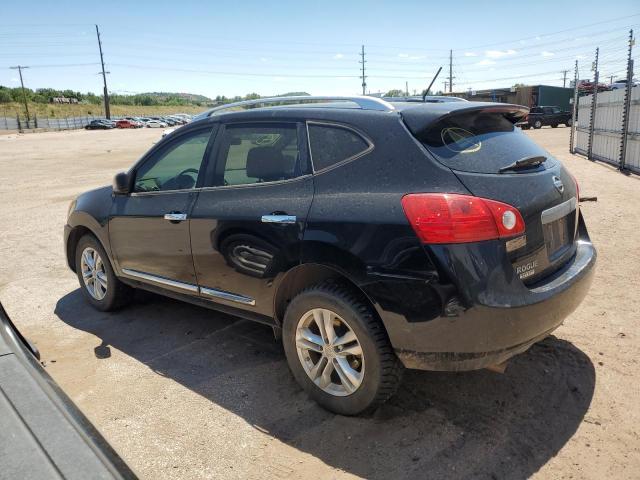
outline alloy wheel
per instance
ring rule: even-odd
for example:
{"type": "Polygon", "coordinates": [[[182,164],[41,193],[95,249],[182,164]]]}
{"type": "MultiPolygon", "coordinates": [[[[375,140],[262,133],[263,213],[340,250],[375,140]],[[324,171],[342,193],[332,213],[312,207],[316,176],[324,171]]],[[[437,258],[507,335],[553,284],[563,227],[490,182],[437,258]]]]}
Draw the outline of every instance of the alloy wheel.
{"type": "Polygon", "coordinates": [[[305,371],[311,380],[324,392],[336,396],[347,396],[352,394],[361,386],[365,372],[365,361],[363,351],[357,336],[344,319],[329,309],[317,308],[309,311],[301,317],[296,328],[296,347],[299,359],[305,371]]]}
{"type": "Polygon", "coordinates": [[[106,296],[108,284],[106,270],[100,255],[94,248],[88,247],[83,250],[81,257],[81,271],[85,286],[92,298],[99,301],[106,296]]]}

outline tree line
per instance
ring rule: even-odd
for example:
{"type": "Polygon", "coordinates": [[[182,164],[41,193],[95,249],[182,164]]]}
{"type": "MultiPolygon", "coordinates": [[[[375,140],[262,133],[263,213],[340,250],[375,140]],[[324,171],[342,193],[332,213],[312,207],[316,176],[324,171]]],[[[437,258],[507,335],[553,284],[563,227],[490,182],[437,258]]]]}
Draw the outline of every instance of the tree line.
{"type": "MultiPolygon", "coordinates": [[[[212,99],[201,95],[156,92],[152,93],[130,94],[110,94],[110,103],[116,105],[147,106],[183,106],[187,105],[202,106],[209,106],[244,100],[249,100],[261,98],[258,93],[250,93],[244,96],[227,97],[219,95],[212,99]]],[[[103,103],[103,97],[90,92],[84,93],[68,89],[60,90],[49,88],[30,89],[26,88],[25,92],[28,102],[46,104],[52,103],[53,98],[64,97],[77,99],[79,103],[97,105],[103,103]]],[[[21,87],[11,88],[0,85],[0,103],[23,102],[23,91],[21,87]]],[[[283,95],[309,95],[305,92],[291,92],[283,95]]]]}

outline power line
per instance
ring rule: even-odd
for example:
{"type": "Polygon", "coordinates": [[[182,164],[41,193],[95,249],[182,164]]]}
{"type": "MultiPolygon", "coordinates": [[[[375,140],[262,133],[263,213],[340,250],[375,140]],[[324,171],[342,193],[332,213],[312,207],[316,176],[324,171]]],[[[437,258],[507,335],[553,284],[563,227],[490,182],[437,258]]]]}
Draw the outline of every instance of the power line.
{"type": "Polygon", "coordinates": [[[603,24],[640,16],[640,12],[635,14],[622,16],[612,19],[585,25],[570,28],[561,30],[555,32],[547,33],[541,33],[537,35],[518,39],[511,40],[507,42],[501,42],[486,44],[470,47],[465,47],[460,49],[472,50],[473,49],[489,47],[493,46],[504,45],[508,43],[519,42],[538,38],[543,37],[556,35],[562,33],[564,33],[603,24]]]}

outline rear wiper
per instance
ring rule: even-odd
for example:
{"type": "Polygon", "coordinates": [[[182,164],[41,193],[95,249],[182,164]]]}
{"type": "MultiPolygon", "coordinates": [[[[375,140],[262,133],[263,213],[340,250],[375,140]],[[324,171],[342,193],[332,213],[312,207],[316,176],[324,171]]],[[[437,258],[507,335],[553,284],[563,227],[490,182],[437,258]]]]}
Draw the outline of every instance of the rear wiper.
{"type": "Polygon", "coordinates": [[[526,157],[516,161],[506,166],[499,169],[499,173],[502,173],[506,171],[516,170],[520,169],[533,167],[538,166],[545,162],[548,158],[544,156],[533,156],[531,157],[526,157]]]}

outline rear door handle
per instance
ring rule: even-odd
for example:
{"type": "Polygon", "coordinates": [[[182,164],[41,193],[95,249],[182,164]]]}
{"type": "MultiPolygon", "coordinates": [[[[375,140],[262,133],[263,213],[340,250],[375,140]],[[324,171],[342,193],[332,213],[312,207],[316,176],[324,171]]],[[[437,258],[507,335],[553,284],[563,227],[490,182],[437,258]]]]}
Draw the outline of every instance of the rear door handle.
{"type": "Polygon", "coordinates": [[[260,220],[264,223],[290,224],[295,224],[297,220],[296,216],[291,215],[279,214],[280,215],[273,214],[268,215],[263,215],[260,220]]]}
{"type": "Polygon", "coordinates": [[[164,214],[164,219],[173,222],[179,222],[183,221],[187,219],[187,214],[178,212],[172,212],[164,214]]]}

